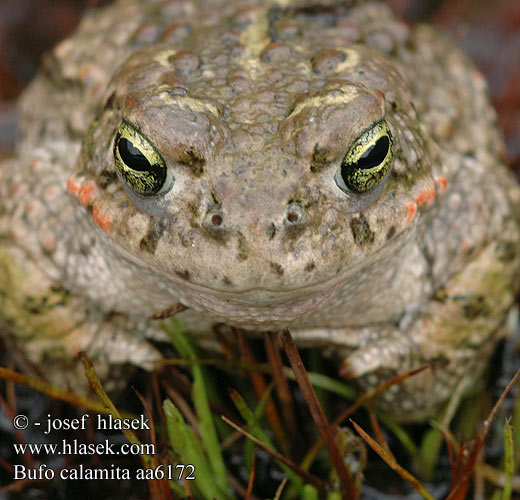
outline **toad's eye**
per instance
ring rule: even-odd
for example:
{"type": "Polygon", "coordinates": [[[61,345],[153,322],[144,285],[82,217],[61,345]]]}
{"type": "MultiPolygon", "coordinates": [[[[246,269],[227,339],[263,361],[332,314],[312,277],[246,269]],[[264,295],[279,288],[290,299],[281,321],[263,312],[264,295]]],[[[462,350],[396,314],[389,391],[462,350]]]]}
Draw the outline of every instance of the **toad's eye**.
{"type": "Polygon", "coordinates": [[[146,196],[167,192],[173,185],[173,176],[169,174],[163,159],[152,144],[141,134],[137,130],[124,121],[119,128],[114,141],[114,156],[116,169],[121,178],[134,192],[146,196]]]}
{"type": "Polygon", "coordinates": [[[335,180],[338,187],[344,191],[351,191],[357,193],[363,193],[369,191],[381,181],[387,173],[393,160],[392,141],[392,137],[387,123],[384,120],[377,123],[363,133],[354,143],[350,148],[343,160],[340,168],[335,176],[335,180]]]}

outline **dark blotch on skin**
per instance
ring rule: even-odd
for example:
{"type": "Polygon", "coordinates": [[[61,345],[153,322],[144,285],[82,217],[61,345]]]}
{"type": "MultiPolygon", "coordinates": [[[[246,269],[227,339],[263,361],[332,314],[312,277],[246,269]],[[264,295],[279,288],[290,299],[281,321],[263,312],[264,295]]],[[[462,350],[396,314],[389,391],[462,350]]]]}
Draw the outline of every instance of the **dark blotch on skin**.
{"type": "Polygon", "coordinates": [[[33,296],[26,296],[24,303],[24,307],[32,314],[42,314],[55,308],[65,306],[69,300],[70,296],[70,292],[69,292],[58,285],[52,285],[37,297],[33,296]]]}
{"type": "Polygon", "coordinates": [[[106,189],[106,188],[117,180],[117,175],[115,171],[113,170],[103,169],[98,176],[96,180],[96,185],[102,189],[106,189]]]}
{"type": "Polygon", "coordinates": [[[286,9],[293,11],[295,15],[302,15],[312,17],[316,17],[325,15],[329,15],[331,17],[336,18],[343,15],[358,2],[355,0],[346,1],[342,2],[338,5],[322,5],[317,3],[286,9]]]}
{"type": "Polygon", "coordinates": [[[463,313],[465,317],[471,320],[476,318],[480,316],[488,316],[490,312],[490,307],[486,302],[484,296],[480,295],[473,295],[473,296],[461,298],[465,302],[462,306],[463,313]]]}
{"type": "Polygon", "coordinates": [[[84,244],[83,244],[79,247],[79,251],[82,256],[87,257],[89,256],[91,252],[92,246],[84,244]]]}
{"type": "Polygon", "coordinates": [[[328,156],[328,151],[324,148],[320,148],[317,143],[315,146],[310,168],[311,172],[319,172],[328,164],[330,160],[328,156]]]}
{"type": "Polygon", "coordinates": [[[308,263],[304,269],[305,271],[309,272],[315,269],[315,263],[311,261],[311,262],[308,263]]]}
{"type": "Polygon", "coordinates": [[[104,106],[104,110],[106,110],[112,108],[115,100],[115,92],[112,92],[111,94],[106,101],[104,106]]]}
{"type": "Polygon", "coordinates": [[[181,278],[187,281],[190,281],[190,274],[188,270],[183,270],[185,271],[175,271],[175,274],[181,278]]]}
{"type": "Polygon", "coordinates": [[[433,294],[433,299],[444,304],[446,301],[449,297],[446,289],[444,288],[440,288],[433,294]]]}
{"type": "Polygon", "coordinates": [[[295,240],[301,236],[305,231],[307,229],[307,225],[304,223],[293,223],[289,222],[285,226],[285,230],[284,234],[285,238],[291,240],[295,240]]]}
{"type": "Polygon", "coordinates": [[[223,280],[223,283],[229,286],[232,286],[233,284],[231,280],[226,276],[224,276],[222,282],[223,280]]]}
{"type": "Polygon", "coordinates": [[[274,223],[271,223],[268,228],[267,231],[267,235],[269,240],[272,240],[274,237],[277,231],[276,227],[274,223]]]}
{"type": "Polygon", "coordinates": [[[496,251],[498,259],[502,262],[509,262],[513,261],[516,257],[518,249],[516,243],[512,242],[505,241],[497,244],[496,247],[496,251]]]}
{"type": "Polygon", "coordinates": [[[386,239],[388,240],[392,238],[395,234],[396,232],[396,228],[395,226],[391,226],[388,231],[386,235],[386,239]]]}
{"type": "Polygon", "coordinates": [[[280,264],[274,263],[271,262],[270,265],[272,270],[277,274],[281,276],[282,274],[283,276],[284,271],[283,267],[280,264]]]}
{"type": "Polygon", "coordinates": [[[368,244],[372,244],[374,240],[374,232],[371,230],[367,220],[363,214],[360,214],[359,217],[350,220],[350,225],[354,240],[356,244],[362,247],[368,244]]]}
{"type": "Polygon", "coordinates": [[[149,226],[148,230],[145,236],[141,239],[140,244],[140,249],[154,255],[158,243],[162,235],[166,225],[160,223],[156,221],[152,221],[149,226]]]}
{"type": "Polygon", "coordinates": [[[246,240],[243,234],[239,232],[238,235],[238,252],[237,256],[239,260],[246,260],[248,257],[248,252],[246,240]]]}
{"type": "Polygon", "coordinates": [[[191,169],[193,174],[198,177],[203,173],[203,167],[205,163],[205,160],[201,154],[191,148],[188,148],[181,152],[177,160],[179,163],[187,166],[191,169]]]}

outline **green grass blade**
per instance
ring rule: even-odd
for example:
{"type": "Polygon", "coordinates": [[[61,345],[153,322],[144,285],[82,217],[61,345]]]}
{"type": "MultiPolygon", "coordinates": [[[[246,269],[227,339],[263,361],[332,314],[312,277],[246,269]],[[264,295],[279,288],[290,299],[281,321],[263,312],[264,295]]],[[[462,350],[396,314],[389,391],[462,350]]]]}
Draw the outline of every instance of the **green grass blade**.
{"type": "MultiPolygon", "coordinates": [[[[324,389],[352,401],[356,401],[359,396],[353,389],[340,380],[336,380],[325,375],[313,372],[307,372],[310,381],[313,386],[317,388],[324,389]]],[[[294,380],[295,378],[293,372],[288,372],[288,378],[294,380]]]]}
{"type": "Polygon", "coordinates": [[[496,490],[493,494],[490,500],[500,500],[501,496],[501,492],[500,490],[496,490]]]}
{"type": "Polygon", "coordinates": [[[401,444],[407,451],[409,455],[411,460],[417,462],[419,455],[419,449],[410,436],[402,426],[394,420],[388,416],[379,414],[378,416],[380,421],[391,431],[401,444]]]}
{"type": "Polygon", "coordinates": [[[341,494],[338,492],[332,492],[332,493],[328,495],[327,500],[342,500],[341,494]]]}
{"type": "Polygon", "coordinates": [[[175,452],[179,454],[181,459],[184,464],[192,464],[195,468],[195,476],[194,485],[200,492],[203,496],[205,500],[212,500],[215,498],[229,498],[223,496],[216,482],[205,458],[204,454],[192,432],[186,424],[180,412],[168,398],[163,404],[163,408],[167,421],[167,431],[170,442],[175,452]]]}
{"type": "MultiPolygon", "coordinates": [[[[195,409],[199,422],[201,438],[206,449],[212,474],[212,478],[222,492],[231,492],[227,477],[227,472],[213,418],[210,408],[206,390],[205,373],[204,369],[198,364],[193,364],[191,368],[193,379],[193,397],[195,409]]],[[[187,334],[182,333],[178,322],[172,319],[164,328],[179,355],[187,359],[193,360],[197,359],[197,351],[187,334]]],[[[227,493],[225,498],[231,498],[229,493],[227,493]]]]}
{"type": "MultiPolygon", "coordinates": [[[[237,391],[234,390],[230,391],[230,396],[240,414],[247,424],[249,432],[260,441],[276,451],[276,448],[259,425],[256,413],[264,407],[270,391],[267,390],[259,404],[255,413],[253,413],[242,396],[237,391]]],[[[291,490],[295,487],[298,492],[302,487],[302,480],[290,469],[284,463],[279,463],[280,466],[288,476],[291,482],[291,490]]]]}
{"type": "Polygon", "coordinates": [[[235,390],[230,390],[230,396],[241,416],[246,422],[250,433],[255,436],[259,440],[273,448],[274,448],[272,443],[267,436],[263,431],[260,426],[257,417],[251,410],[247,405],[243,397],[235,390]]]}
{"type": "Polygon", "coordinates": [[[505,484],[502,493],[501,500],[510,500],[512,493],[512,480],[514,473],[515,466],[514,453],[514,447],[513,428],[508,420],[506,421],[504,427],[504,435],[505,457],[505,484]]]}
{"type": "Polygon", "coordinates": [[[520,460],[520,390],[515,398],[512,425],[515,430],[515,447],[514,445],[515,453],[515,459],[516,461],[520,460]]]}
{"type": "MultiPolygon", "coordinates": [[[[236,390],[233,389],[229,391],[232,400],[240,414],[247,424],[249,432],[258,439],[272,448],[275,448],[260,426],[258,420],[259,416],[263,410],[266,400],[271,391],[266,391],[265,397],[261,399],[264,401],[264,405],[260,402],[257,408],[257,412],[260,409],[259,413],[253,413],[244,399],[236,390]]],[[[252,465],[252,457],[255,449],[255,445],[253,441],[247,440],[245,444],[245,464],[248,470],[250,470],[252,465]]]]}
{"type": "Polygon", "coordinates": [[[302,489],[302,500],[319,500],[318,490],[311,485],[305,485],[302,489]]]}

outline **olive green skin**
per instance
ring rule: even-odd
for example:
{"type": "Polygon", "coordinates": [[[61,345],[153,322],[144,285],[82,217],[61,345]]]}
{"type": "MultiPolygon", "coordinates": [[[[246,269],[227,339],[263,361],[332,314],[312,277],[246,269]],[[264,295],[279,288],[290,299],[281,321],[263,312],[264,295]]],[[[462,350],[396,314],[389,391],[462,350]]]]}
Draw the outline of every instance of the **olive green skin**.
{"type": "Polygon", "coordinates": [[[163,335],[151,315],[180,303],[188,309],[177,316],[184,328],[210,343],[213,324],[222,323],[258,332],[288,328],[302,345],[319,345],[343,360],[340,371],[367,390],[394,375],[425,364],[430,368],[383,395],[378,404],[403,419],[421,419],[450,396],[456,386],[478,379],[497,340],[505,334],[505,321],[517,290],[519,255],[519,188],[503,163],[503,144],[482,76],[450,42],[427,26],[409,27],[394,17],[385,5],[370,2],[349,8],[328,1],[319,6],[301,2],[213,1],[150,2],[131,0],[118,2],[85,18],[76,34],[56,48],[21,101],[22,138],[15,157],[0,168],[0,312],[11,340],[38,367],[55,366],[50,378],[77,385],[79,368],[72,355],[85,348],[107,380],[122,382],[117,367],[129,362],[150,368],[161,356],[145,339],[163,335]],[[117,133],[125,122],[162,158],[172,184],[163,192],[139,194],[117,168],[117,133]],[[392,137],[393,161],[368,189],[343,189],[338,183],[341,164],[361,136],[383,121],[392,137]]]}

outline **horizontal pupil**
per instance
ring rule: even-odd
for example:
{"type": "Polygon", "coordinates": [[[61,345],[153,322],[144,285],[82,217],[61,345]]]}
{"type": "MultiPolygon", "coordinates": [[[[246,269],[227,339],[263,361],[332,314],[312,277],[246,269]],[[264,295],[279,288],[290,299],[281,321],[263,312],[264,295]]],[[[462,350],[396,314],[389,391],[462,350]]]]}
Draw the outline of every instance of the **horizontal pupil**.
{"type": "Polygon", "coordinates": [[[365,169],[369,169],[374,167],[382,163],[386,156],[388,152],[389,146],[389,138],[385,135],[379,139],[375,144],[369,148],[362,154],[357,163],[357,168],[365,169]]]}
{"type": "Polygon", "coordinates": [[[147,158],[132,144],[132,142],[125,138],[120,138],[117,145],[121,158],[125,163],[126,165],[134,170],[141,171],[147,171],[151,169],[151,165],[147,158]]]}

